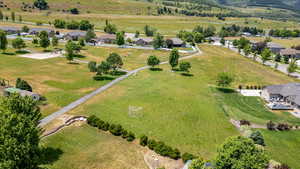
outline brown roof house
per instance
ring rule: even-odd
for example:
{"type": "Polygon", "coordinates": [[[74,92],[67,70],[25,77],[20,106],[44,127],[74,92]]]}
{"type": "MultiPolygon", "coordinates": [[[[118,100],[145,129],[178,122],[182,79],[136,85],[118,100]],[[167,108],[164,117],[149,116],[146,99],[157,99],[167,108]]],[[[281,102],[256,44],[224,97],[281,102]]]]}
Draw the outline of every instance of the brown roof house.
{"type": "Polygon", "coordinates": [[[153,41],[153,38],[149,37],[144,37],[136,39],[134,43],[137,45],[142,46],[148,46],[152,45],[153,41]]]}
{"type": "Polygon", "coordinates": [[[179,38],[170,38],[166,40],[171,40],[172,42],[173,47],[185,47],[185,42],[183,41],[179,38]]]}
{"type": "Polygon", "coordinates": [[[84,38],[86,36],[86,32],[80,31],[76,31],[72,32],[68,32],[68,33],[64,35],[64,39],[67,40],[72,40],[76,41],[80,39],[80,38],[84,38]]]}
{"type": "Polygon", "coordinates": [[[295,50],[297,49],[288,48],[290,49],[284,49],[280,51],[280,55],[283,56],[285,56],[289,58],[295,58],[300,59],[300,50],[295,50]]]}
{"type": "Polygon", "coordinates": [[[114,34],[107,34],[100,36],[98,39],[98,43],[104,43],[111,44],[115,43],[116,39],[116,35],[114,34]]]}
{"type": "Polygon", "coordinates": [[[263,88],[261,97],[268,101],[275,100],[279,99],[291,104],[292,105],[297,108],[300,108],[300,83],[287,83],[289,84],[275,85],[268,86],[264,88],[263,88]]]}

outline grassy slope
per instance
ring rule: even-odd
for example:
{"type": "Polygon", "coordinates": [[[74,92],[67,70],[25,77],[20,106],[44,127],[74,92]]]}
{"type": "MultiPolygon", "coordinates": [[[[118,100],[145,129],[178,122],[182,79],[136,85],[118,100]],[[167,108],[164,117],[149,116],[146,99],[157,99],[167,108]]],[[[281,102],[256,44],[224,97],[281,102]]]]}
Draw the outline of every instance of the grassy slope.
{"type": "Polygon", "coordinates": [[[296,169],[300,168],[299,160],[300,156],[300,151],[299,147],[300,139],[300,133],[299,131],[279,132],[275,132],[263,130],[261,130],[262,133],[265,139],[266,144],[266,148],[270,153],[272,158],[281,162],[284,163],[288,164],[291,168],[296,169]]]}
{"type": "Polygon", "coordinates": [[[139,146],[132,143],[129,143],[121,138],[116,137],[111,135],[107,133],[99,132],[96,128],[92,128],[86,125],[78,127],[70,127],[65,129],[59,133],[47,138],[42,141],[43,145],[56,149],[63,151],[60,157],[59,155],[59,160],[52,165],[46,165],[47,168],[56,169],[147,169],[146,165],[144,162],[143,157],[142,150],[139,146]]]}

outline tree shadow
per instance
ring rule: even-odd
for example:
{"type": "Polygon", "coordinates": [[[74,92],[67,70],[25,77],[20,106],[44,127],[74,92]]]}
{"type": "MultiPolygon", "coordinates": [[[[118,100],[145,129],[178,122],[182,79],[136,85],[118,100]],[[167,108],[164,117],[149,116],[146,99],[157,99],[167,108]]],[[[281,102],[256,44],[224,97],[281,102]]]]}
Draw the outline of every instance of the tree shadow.
{"type": "Polygon", "coordinates": [[[48,49],[44,49],[43,52],[52,52],[54,50],[48,49]]]}
{"type": "Polygon", "coordinates": [[[59,159],[63,153],[63,152],[60,148],[46,147],[42,147],[41,149],[40,164],[44,164],[43,165],[47,164],[51,164],[56,161],[59,160],[59,159]]]}
{"type": "Polygon", "coordinates": [[[181,73],[182,76],[185,76],[190,77],[195,76],[193,74],[184,72],[185,73],[181,73]]]}
{"type": "Polygon", "coordinates": [[[217,90],[224,93],[235,93],[235,90],[229,88],[217,87],[217,90]]]}
{"type": "Polygon", "coordinates": [[[178,68],[172,68],[172,71],[178,72],[182,71],[178,68]]]}
{"type": "Polygon", "coordinates": [[[110,76],[103,76],[97,75],[92,78],[96,81],[112,80],[116,79],[115,78],[110,76]]]}
{"type": "Polygon", "coordinates": [[[14,53],[19,54],[27,54],[31,52],[24,50],[23,50],[18,50],[14,53]]]}
{"type": "Polygon", "coordinates": [[[152,67],[149,69],[152,71],[162,71],[163,69],[162,68],[152,67]]]}
{"type": "Polygon", "coordinates": [[[75,65],[79,65],[79,63],[77,62],[68,62],[68,64],[75,65]]]}
{"type": "Polygon", "coordinates": [[[85,58],[86,56],[79,54],[75,54],[74,57],[77,58],[85,58]]]}
{"type": "Polygon", "coordinates": [[[127,74],[127,72],[118,70],[116,70],[111,72],[108,74],[115,76],[119,76],[127,74]]]}
{"type": "Polygon", "coordinates": [[[11,52],[3,52],[4,55],[15,55],[15,53],[11,52]]]}

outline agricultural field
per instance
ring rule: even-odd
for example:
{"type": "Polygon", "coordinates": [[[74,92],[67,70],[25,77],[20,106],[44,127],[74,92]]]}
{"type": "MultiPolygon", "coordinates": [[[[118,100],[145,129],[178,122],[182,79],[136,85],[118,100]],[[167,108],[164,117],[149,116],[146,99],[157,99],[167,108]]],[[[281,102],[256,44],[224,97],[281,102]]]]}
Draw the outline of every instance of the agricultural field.
{"type": "MultiPolygon", "coordinates": [[[[235,81],[234,86],[251,84],[262,85],[285,83],[294,81],[293,79],[241,56],[225,48],[208,45],[200,45],[200,49],[205,53],[201,55],[189,60],[192,64],[192,72],[193,76],[183,76],[178,72],[171,72],[169,65],[159,66],[164,70],[160,71],[154,71],[146,70],[121,82],[103,93],[93,98],[85,104],[73,110],[68,114],[75,115],[95,115],[106,121],[113,123],[120,124],[125,128],[135,133],[139,136],[145,134],[152,138],[163,141],[173,147],[177,147],[182,152],[190,152],[201,156],[207,159],[211,159],[215,157],[217,148],[228,136],[239,135],[239,133],[228,120],[233,117],[242,117],[229,114],[224,110],[224,105],[232,107],[246,117],[254,116],[254,120],[262,121],[266,118],[270,117],[280,119],[281,115],[267,115],[267,112],[255,111],[260,115],[255,116],[249,110],[245,110],[243,106],[253,106],[259,110],[263,110],[260,103],[250,99],[250,103],[238,106],[232,105],[232,102],[237,104],[246,100],[240,96],[234,100],[225,101],[223,106],[218,100],[221,91],[218,91],[215,86],[216,77],[219,72],[226,71],[232,73],[235,77],[235,81]]],[[[276,146],[281,142],[270,143],[276,136],[269,134],[266,130],[268,148],[271,152],[272,156],[279,161],[286,162],[293,167],[298,167],[290,155],[280,156],[274,152],[281,151],[276,146]]],[[[62,166],[66,168],[70,167],[75,164],[66,163],[66,160],[74,159],[67,150],[58,161],[54,162],[53,166],[62,166]]],[[[61,138],[63,133],[58,134],[45,139],[45,145],[55,145],[55,147],[64,147],[57,143],[56,139],[61,138]]],[[[100,149],[95,148],[92,152],[82,154],[83,160],[92,154],[101,156],[100,149]],[[96,153],[97,149],[100,153],[96,153]]],[[[83,131],[72,141],[76,142],[78,138],[84,138],[85,135],[83,131]]],[[[83,149],[77,149],[74,145],[70,144],[68,149],[76,148],[76,151],[83,151],[83,149]]],[[[89,146],[97,145],[101,143],[89,142],[89,146]]],[[[291,140],[291,145],[295,146],[297,140],[291,140]]],[[[78,131],[92,129],[79,127],[78,131]]],[[[87,143],[78,140],[84,148],[87,143]]],[[[293,118],[285,115],[287,122],[293,118]]],[[[65,130],[66,135],[74,128],[65,130]]],[[[283,144],[285,148],[289,148],[287,144],[283,144]]],[[[285,137],[279,141],[285,142],[285,137]]]]}

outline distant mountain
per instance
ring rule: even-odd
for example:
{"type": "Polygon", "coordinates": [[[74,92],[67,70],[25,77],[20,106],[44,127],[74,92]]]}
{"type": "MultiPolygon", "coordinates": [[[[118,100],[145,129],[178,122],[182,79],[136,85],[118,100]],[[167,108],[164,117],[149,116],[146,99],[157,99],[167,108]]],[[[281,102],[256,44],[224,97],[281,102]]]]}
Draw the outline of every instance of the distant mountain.
{"type": "Polygon", "coordinates": [[[249,6],[268,7],[278,8],[283,9],[287,9],[296,11],[300,11],[300,0],[217,0],[218,3],[222,5],[237,6],[244,7],[249,6]]]}

